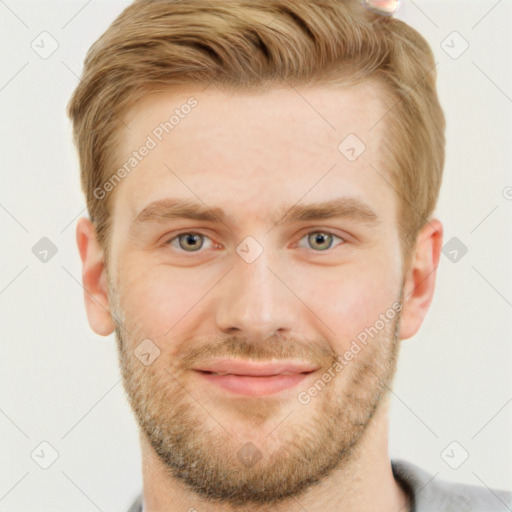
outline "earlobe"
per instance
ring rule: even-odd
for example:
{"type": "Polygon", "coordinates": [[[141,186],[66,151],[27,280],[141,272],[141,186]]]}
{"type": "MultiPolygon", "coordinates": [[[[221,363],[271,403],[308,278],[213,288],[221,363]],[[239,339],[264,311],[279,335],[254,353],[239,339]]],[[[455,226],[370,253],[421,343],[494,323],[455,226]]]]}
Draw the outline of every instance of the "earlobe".
{"type": "Polygon", "coordinates": [[[112,333],[115,328],[115,324],[110,313],[106,272],[103,256],[103,252],[97,240],[95,225],[88,219],[84,218],[80,218],[77,224],[76,233],[76,240],[82,263],[82,282],[84,289],[84,297],[87,316],[91,329],[99,335],[106,336],[112,333]]]}
{"type": "Polygon", "coordinates": [[[441,252],[443,235],[443,227],[439,219],[432,219],[423,226],[418,235],[415,248],[408,268],[404,277],[403,300],[403,306],[400,327],[399,339],[407,339],[413,336],[419,329],[425,317],[433,298],[435,286],[436,272],[441,252]]]}

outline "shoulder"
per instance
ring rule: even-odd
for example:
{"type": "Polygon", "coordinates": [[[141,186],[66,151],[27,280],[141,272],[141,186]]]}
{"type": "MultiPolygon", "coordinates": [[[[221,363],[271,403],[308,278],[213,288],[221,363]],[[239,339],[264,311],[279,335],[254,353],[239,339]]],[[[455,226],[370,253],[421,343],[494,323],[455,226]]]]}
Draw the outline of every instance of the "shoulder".
{"type": "Polygon", "coordinates": [[[466,484],[449,482],[438,478],[408,461],[397,459],[391,461],[394,476],[404,487],[410,491],[415,506],[414,512],[504,512],[512,510],[512,493],[504,490],[466,484]]]}
{"type": "Polygon", "coordinates": [[[142,504],[143,506],[142,499],[142,493],[137,496],[135,500],[130,507],[127,512],[141,512],[143,511],[142,504]]]}

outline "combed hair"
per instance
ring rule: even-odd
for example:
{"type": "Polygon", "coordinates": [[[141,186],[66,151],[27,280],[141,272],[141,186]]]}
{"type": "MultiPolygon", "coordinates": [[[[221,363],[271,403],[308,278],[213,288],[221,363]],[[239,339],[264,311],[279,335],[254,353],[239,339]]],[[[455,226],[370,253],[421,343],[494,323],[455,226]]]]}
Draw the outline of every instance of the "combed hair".
{"type": "Polygon", "coordinates": [[[108,180],[116,168],[123,126],[123,116],[145,95],[154,90],[167,90],[175,86],[216,84],[232,91],[264,91],[273,87],[334,84],[345,85],[374,82],[379,86],[386,106],[383,122],[382,161],[399,198],[399,225],[404,249],[413,247],[418,231],[429,219],[437,203],[445,155],[445,118],[436,92],[436,67],[432,51],[424,38],[403,21],[367,10],[360,0],[136,0],[123,11],[87,52],[80,82],[68,103],[68,114],[73,124],[73,135],[79,158],[82,185],[90,218],[95,224],[99,243],[106,251],[113,191],[103,201],[96,198],[93,192],[108,180]]]}

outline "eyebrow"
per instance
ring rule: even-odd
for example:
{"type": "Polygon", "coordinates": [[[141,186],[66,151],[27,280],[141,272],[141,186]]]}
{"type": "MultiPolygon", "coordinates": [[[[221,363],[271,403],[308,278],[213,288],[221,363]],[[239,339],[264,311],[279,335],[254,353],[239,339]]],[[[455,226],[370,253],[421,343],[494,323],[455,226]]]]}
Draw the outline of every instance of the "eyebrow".
{"type": "MultiPolygon", "coordinates": [[[[271,221],[274,225],[304,221],[323,220],[334,218],[347,218],[371,226],[376,226],[381,222],[378,216],[370,206],[356,198],[348,197],[339,197],[328,201],[305,204],[298,204],[282,207],[271,221]]],[[[224,211],[218,207],[208,207],[203,204],[189,200],[169,198],[155,201],[149,204],[139,212],[132,223],[133,227],[143,224],[176,219],[187,219],[211,222],[225,223],[230,220],[224,211]]]]}

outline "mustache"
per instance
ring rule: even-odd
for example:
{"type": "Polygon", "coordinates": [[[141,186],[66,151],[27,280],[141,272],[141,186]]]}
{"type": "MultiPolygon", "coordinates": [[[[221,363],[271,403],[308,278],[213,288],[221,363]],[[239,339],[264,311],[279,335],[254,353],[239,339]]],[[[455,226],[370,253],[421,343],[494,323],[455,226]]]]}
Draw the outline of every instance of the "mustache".
{"type": "Polygon", "coordinates": [[[232,336],[223,336],[213,339],[207,336],[199,343],[186,349],[180,357],[180,366],[184,368],[211,358],[237,358],[255,361],[269,361],[273,359],[283,360],[292,359],[297,359],[313,363],[319,366],[327,365],[336,358],[336,354],[331,348],[326,341],[306,340],[291,336],[284,337],[280,335],[276,335],[264,342],[254,342],[246,337],[232,336]]]}

